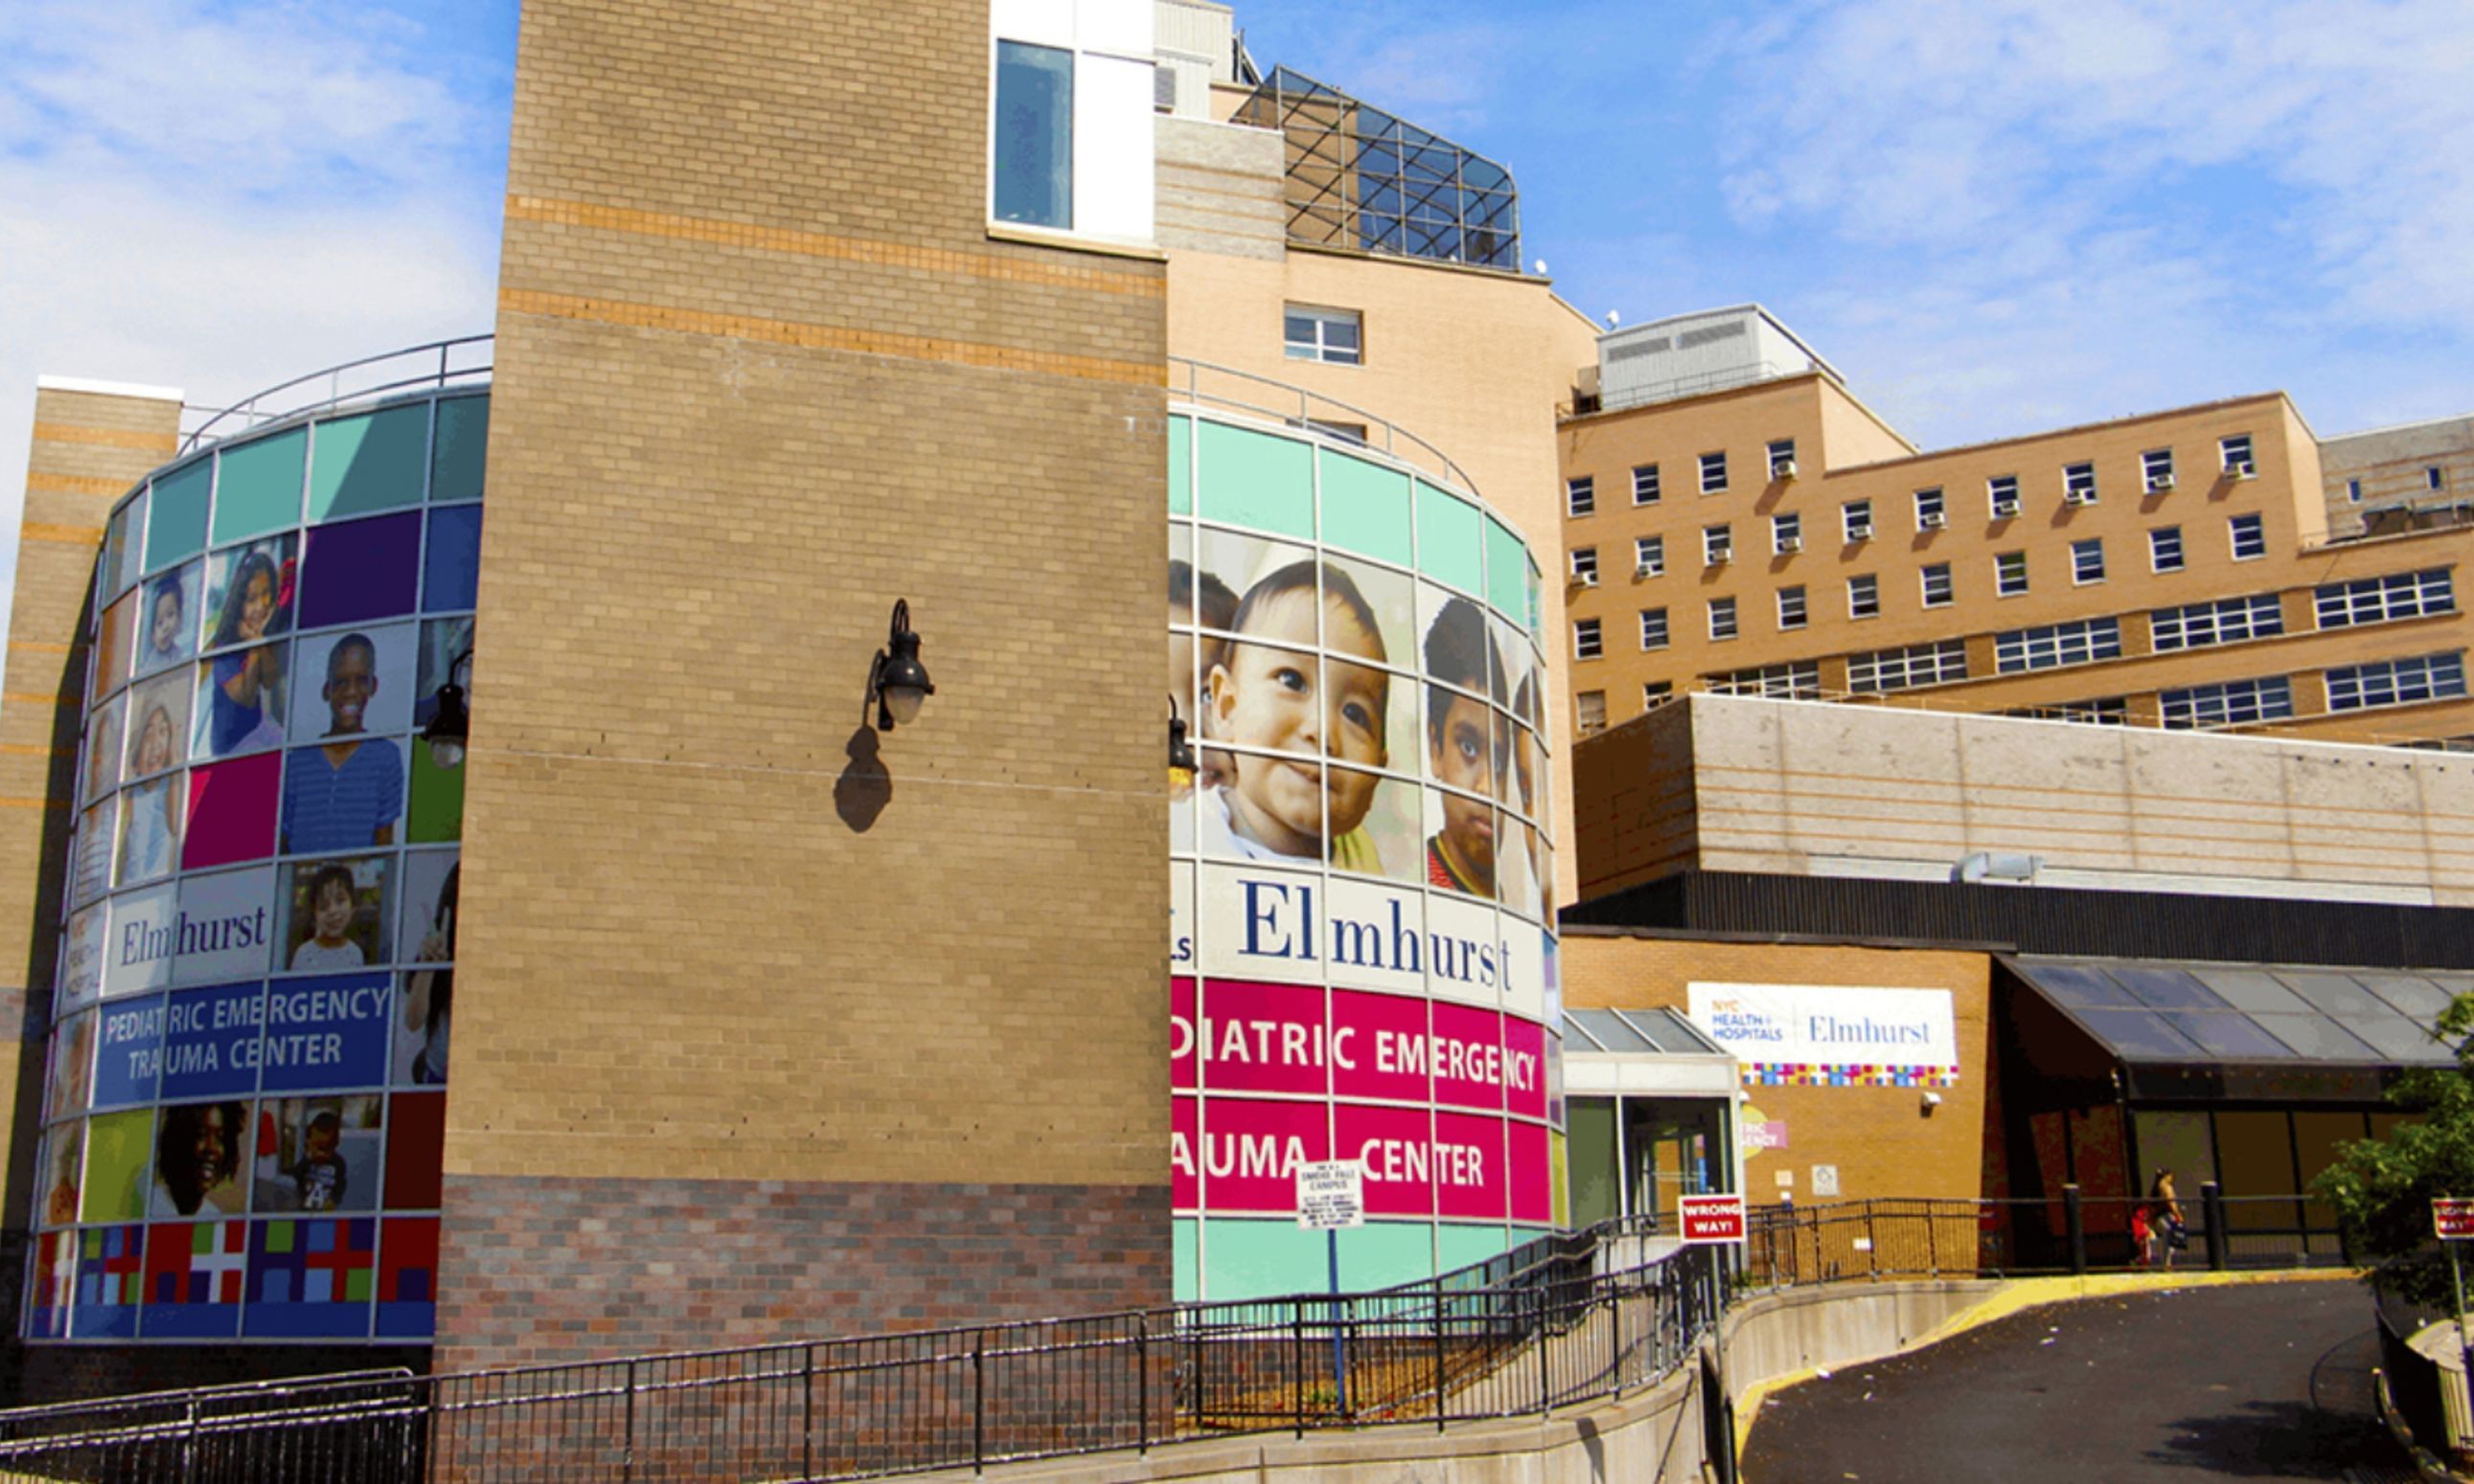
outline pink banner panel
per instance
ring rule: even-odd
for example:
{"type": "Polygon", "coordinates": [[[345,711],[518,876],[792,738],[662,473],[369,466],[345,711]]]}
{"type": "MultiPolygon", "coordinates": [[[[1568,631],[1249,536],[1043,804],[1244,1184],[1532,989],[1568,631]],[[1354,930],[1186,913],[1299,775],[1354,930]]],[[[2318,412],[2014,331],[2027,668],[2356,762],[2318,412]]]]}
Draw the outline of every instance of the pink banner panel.
{"type": "Polygon", "coordinates": [[[1206,1208],[1215,1213],[1248,1212],[1276,1214],[1295,1214],[1295,1172],[1299,1163],[1329,1158],[1325,1103],[1290,1103],[1211,1097],[1203,1102],[1202,1137],[1187,1146],[1200,1160],[1206,1208]]]}
{"type": "Polygon", "coordinates": [[[1508,1014],[1502,1017],[1506,1104],[1511,1112],[1543,1119],[1548,1111],[1545,1070],[1546,1034],[1543,1025],[1508,1014]]]}
{"type": "Polygon", "coordinates": [[[1192,1091],[1197,1087],[1196,983],[1191,977],[1172,977],[1172,1086],[1175,1091],[1192,1091]]]}
{"type": "Polygon", "coordinates": [[[1512,1123],[1509,1127],[1511,1156],[1511,1219],[1516,1223],[1546,1225],[1552,1222],[1552,1182],[1550,1131],[1543,1124],[1512,1123]]]}
{"type": "Polygon", "coordinates": [[[1198,1159],[1195,1155],[1199,1134],[1199,1101],[1191,1097],[1175,1097],[1172,1101],[1173,1209],[1180,1214],[1199,1210],[1201,1202],[1198,1159]]]}
{"type": "Polygon", "coordinates": [[[1323,990],[1318,986],[1210,979],[1201,984],[1199,1047],[1206,1088],[1218,1093],[1231,1091],[1321,1094],[1327,1090],[1327,1049],[1323,1014],[1323,990]]]}
{"type": "Polygon", "coordinates": [[[1340,1157],[1360,1159],[1365,1163],[1367,1209],[1370,1215],[1429,1217],[1433,1212],[1435,1154],[1430,1137],[1429,1115],[1424,1109],[1342,1104],[1334,1110],[1340,1157]]]}
{"type": "Polygon", "coordinates": [[[1499,1013],[1439,1000],[1433,1005],[1434,1032],[1430,1053],[1435,1080],[1435,1100],[1438,1105],[1500,1111],[1504,1106],[1502,1040],[1499,1013]]]}
{"type": "Polygon", "coordinates": [[[1439,1111],[1435,1116],[1433,1168],[1439,1215],[1443,1218],[1500,1221],[1506,1218],[1508,1182],[1504,1162],[1503,1121],[1498,1117],[1439,1111]]]}
{"type": "Polygon", "coordinates": [[[1427,1000],[1343,989],[1331,992],[1335,1069],[1333,1092],[1340,1097],[1372,1098],[1425,1103],[1430,1095],[1426,1065],[1427,1000]]]}

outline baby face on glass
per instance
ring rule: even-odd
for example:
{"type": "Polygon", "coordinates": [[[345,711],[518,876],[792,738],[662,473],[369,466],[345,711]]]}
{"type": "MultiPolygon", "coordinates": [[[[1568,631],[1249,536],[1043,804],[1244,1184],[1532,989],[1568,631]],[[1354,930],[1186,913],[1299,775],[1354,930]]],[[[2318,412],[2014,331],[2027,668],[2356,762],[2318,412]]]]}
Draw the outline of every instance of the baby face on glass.
{"type": "Polygon", "coordinates": [[[1225,661],[1212,669],[1210,701],[1215,740],[1311,761],[1234,754],[1235,778],[1227,789],[1230,823],[1238,832],[1279,854],[1322,858],[1328,839],[1343,837],[1362,825],[1371,806],[1377,779],[1369,774],[1322,768],[1321,759],[1369,767],[1385,766],[1388,678],[1383,671],[1338,657],[1347,655],[1377,661],[1385,659],[1381,641],[1356,595],[1332,590],[1319,599],[1310,582],[1249,601],[1225,661]],[[1315,646],[1319,615],[1328,659],[1273,645],[1315,646]]]}

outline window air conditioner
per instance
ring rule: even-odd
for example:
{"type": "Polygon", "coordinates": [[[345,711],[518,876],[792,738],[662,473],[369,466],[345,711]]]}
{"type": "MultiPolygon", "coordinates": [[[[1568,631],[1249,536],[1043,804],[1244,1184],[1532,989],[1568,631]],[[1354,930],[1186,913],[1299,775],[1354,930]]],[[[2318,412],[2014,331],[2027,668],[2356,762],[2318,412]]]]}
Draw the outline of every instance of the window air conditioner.
{"type": "Polygon", "coordinates": [[[1708,564],[1712,566],[1729,564],[1732,560],[1732,549],[1720,549],[1713,552],[1709,553],[1707,559],[1708,564]]]}
{"type": "Polygon", "coordinates": [[[1939,529],[1947,526],[1947,515],[1943,512],[1936,511],[1919,515],[1919,528],[1924,529],[1939,529]]]}
{"type": "Polygon", "coordinates": [[[1803,543],[1800,536],[1789,536],[1781,539],[1777,544],[1778,554],[1793,554],[1801,552],[1803,548],[1803,543]]]}
{"type": "Polygon", "coordinates": [[[1792,458],[1774,461],[1771,467],[1772,478],[1782,480],[1794,480],[1798,474],[1797,462],[1792,458]]]}
{"type": "Polygon", "coordinates": [[[2076,506],[2096,503],[2096,493],[2092,490],[2071,489],[2065,491],[2065,504],[2076,506]]]}
{"type": "Polygon", "coordinates": [[[1998,520],[2015,519],[2019,515],[2020,507],[2016,500],[1996,502],[1992,508],[1992,516],[1998,520]]]}
{"type": "Polygon", "coordinates": [[[2175,477],[2171,472],[2149,475],[2146,486],[2148,493],[2163,493],[2175,488],[2175,477]]]}
{"type": "Polygon", "coordinates": [[[2226,471],[2235,479],[2248,479],[2256,477],[2255,464],[2249,461],[2243,461],[2229,464],[2226,471]]]}
{"type": "Polygon", "coordinates": [[[1635,580],[1645,580],[1653,578],[1660,574],[1659,569],[1651,564],[1644,563],[1637,565],[1635,572],[1635,580]]]}
{"type": "Polygon", "coordinates": [[[1847,537],[1850,542],[1859,542],[1868,541],[1872,538],[1873,530],[1869,523],[1855,524],[1848,529],[1847,537]]]}
{"type": "Polygon", "coordinates": [[[1599,580],[1597,572],[1590,572],[1575,573],[1573,580],[1579,586],[1587,588],[1593,588],[1597,586],[1599,580]]]}

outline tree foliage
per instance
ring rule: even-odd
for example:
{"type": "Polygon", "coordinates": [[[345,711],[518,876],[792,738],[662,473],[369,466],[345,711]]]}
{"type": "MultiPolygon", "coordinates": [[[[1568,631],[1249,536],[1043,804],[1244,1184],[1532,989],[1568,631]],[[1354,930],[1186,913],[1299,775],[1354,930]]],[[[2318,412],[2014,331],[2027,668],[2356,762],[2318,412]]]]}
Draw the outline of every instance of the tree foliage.
{"type": "Polygon", "coordinates": [[[2370,1267],[2370,1282],[2412,1302],[2445,1310],[2453,1303],[2449,1255],[2434,1236],[2430,1204],[2435,1197],[2474,1197],[2474,995],[2461,996],[2441,1017],[2438,1027],[2445,1041],[2457,1047],[2459,1064],[2455,1069],[2422,1068],[2409,1071],[2389,1090],[2389,1101],[2415,1117],[2393,1128],[2386,1137],[2350,1143],[2314,1183],[2314,1194],[2333,1205],[2352,1256],[2370,1267]]]}

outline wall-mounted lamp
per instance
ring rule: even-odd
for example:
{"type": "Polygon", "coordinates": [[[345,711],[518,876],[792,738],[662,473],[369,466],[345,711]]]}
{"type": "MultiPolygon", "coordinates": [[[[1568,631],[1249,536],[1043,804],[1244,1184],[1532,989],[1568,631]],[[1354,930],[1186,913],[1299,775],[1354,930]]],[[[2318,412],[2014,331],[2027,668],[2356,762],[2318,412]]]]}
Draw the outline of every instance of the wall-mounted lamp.
{"type": "Polygon", "coordinates": [[[878,706],[877,727],[885,732],[914,720],[926,697],[934,693],[934,688],[918,657],[920,639],[910,626],[907,599],[897,599],[892,611],[887,645],[875,658],[868,683],[867,698],[878,706]]]}
{"type": "Polygon", "coordinates": [[[1193,772],[1199,767],[1196,755],[1188,740],[1188,726],[1180,717],[1176,696],[1170,695],[1171,710],[1168,737],[1168,765],[1170,768],[1193,772]]]}
{"type": "Polygon", "coordinates": [[[456,769],[464,759],[469,737],[470,721],[464,688],[455,683],[454,676],[465,671],[473,657],[472,649],[461,651],[448,667],[448,677],[435,692],[433,717],[422,733],[422,740],[428,745],[433,763],[442,769],[456,769]]]}

